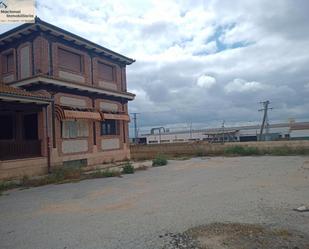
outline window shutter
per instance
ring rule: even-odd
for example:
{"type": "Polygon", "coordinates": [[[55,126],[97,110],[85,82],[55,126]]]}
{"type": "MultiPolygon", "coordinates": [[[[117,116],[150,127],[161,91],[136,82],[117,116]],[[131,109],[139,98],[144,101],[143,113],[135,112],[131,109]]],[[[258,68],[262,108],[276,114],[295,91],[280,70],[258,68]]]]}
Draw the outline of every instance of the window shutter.
{"type": "Polygon", "coordinates": [[[99,77],[100,78],[107,81],[114,81],[114,67],[103,63],[98,63],[98,67],[99,77]]]}
{"type": "Polygon", "coordinates": [[[59,66],[72,71],[77,72],[82,72],[82,56],[78,54],[72,52],[59,48],[58,50],[58,54],[59,66]]]}

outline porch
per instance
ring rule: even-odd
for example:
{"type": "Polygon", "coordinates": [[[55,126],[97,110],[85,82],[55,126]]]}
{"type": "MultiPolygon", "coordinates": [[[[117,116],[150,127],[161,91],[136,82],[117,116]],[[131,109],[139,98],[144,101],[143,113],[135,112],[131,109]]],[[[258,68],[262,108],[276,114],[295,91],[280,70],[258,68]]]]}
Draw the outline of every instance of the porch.
{"type": "Polygon", "coordinates": [[[24,90],[7,86],[0,83],[0,161],[20,159],[26,158],[46,156],[46,119],[45,121],[46,113],[46,108],[52,100],[50,98],[37,94],[28,92],[24,90]]]}

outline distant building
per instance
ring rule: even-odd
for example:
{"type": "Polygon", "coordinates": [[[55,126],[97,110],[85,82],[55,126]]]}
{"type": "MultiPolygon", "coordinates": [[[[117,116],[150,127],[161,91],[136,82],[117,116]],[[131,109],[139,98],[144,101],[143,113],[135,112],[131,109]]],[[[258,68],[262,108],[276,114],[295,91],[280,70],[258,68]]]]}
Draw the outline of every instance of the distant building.
{"type": "MultiPolygon", "coordinates": [[[[172,131],[164,132],[151,132],[148,134],[144,134],[140,136],[140,141],[147,144],[170,143],[184,142],[199,141],[220,142],[224,141],[229,142],[234,142],[259,141],[259,135],[260,125],[252,125],[250,126],[239,126],[235,127],[215,128],[204,129],[194,130],[172,131]]],[[[268,128],[268,132],[263,134],[261,140],[266,141],[282,140],[295,139],[309,139],[309,122],[301,122],[295,123],[286,123],[270,124],[268,128]]]]}
{"type": "Polygon", "coordinates": [[[126,78],[126,66],[132,64],[134,60],[117,53],[53,25],[36,18],[34,23],[26,23],[0,35],[0,60],[1,64],[0,83],[0,179],[20,176],[41,174],[55,166],[72,165],[91,166],[107,162],[127,159],[130,155],[129,147],[128,128],[129,117],[128,112],[128,101],[133,100],[135,95],[127,91],[126,78]]]}

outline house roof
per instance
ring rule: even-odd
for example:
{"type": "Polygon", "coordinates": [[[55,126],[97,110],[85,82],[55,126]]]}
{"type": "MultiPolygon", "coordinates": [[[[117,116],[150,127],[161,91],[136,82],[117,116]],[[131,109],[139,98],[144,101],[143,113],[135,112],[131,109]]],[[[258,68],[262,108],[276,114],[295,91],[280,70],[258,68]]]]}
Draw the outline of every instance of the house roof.
{"type": "Polygon", "coordinates": [[[118,61],[127,65],[132,64],[135,60],[115,52],[81,37],[70,32],[53,25],[42,20],[36,16],[34,23],[29,23],[23,24],[0,35],[0,46],[12,42],[12,39],[18,39],[24,35],[30,34],[31,32],[39,30],[43,31],[48,32],[57,37],[60,37],[77,45],[82,46],[99,54],[101,54],[111,59],[118,61]]]}
{"type": "Polygon", "coordinates": [[[42,94],[29,92],[25,90],[19,88],[8,86],[4,84],[0,84],[0,100],[12,101],[27,102],[31,102],[41,104],[46,104],[52,101],[52,99],[42,94]]]}

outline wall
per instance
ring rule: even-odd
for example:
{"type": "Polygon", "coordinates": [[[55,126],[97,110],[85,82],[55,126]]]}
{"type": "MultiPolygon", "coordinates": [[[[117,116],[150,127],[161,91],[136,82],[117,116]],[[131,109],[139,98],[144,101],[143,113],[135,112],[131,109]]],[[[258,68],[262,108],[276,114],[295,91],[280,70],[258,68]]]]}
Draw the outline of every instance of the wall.
{"type": "Polygon", "coordinates": [[[302,148],[309,149],[309,141],[271,141],[269,142],[251,142],[233,143],[217,144],[213,144],[206,142],[177,143],[167,144],[140,145],[131,145],[130,149],[131,151],[131,158],[137,160],[146,159],[150,159],[154,158],[157,154],[162,154],[170,156],[175,156],[198,155],[199,153],[203,153],[207,155],[215,155],[224,153],[225,148],[237,145],[242,146],[252,147],[256,147],[259,149],[267,149],[286,146],[290,148],[302,148]]]}
{"type": "Polygon", "coordinates": [[[3,73],[0,69],[0,82],[8,83],[40,74],[49,75],[56,78],[87,85],[91,85],[113,91],[126,91],[126,70],[125,65],[120,65],[115,62],[105,57],[93,52],[91,52],[83,47],[79,47],[71,44],[64,40],[43,32],[42,34],[30,34],[19,40],[0,50],[0,60],[8,52],[12,51],[14,54],[14,70],[9,73],[3,73]],[[58,47],[81,55],[83,63],[83,70],[79,73],[73,72],[59,67],[58,56],[58,47]],[[99,62],[110,65],[114,68],[114,80],[112,81],[101,80],[99,76],[98,64],[99,62]]]}

